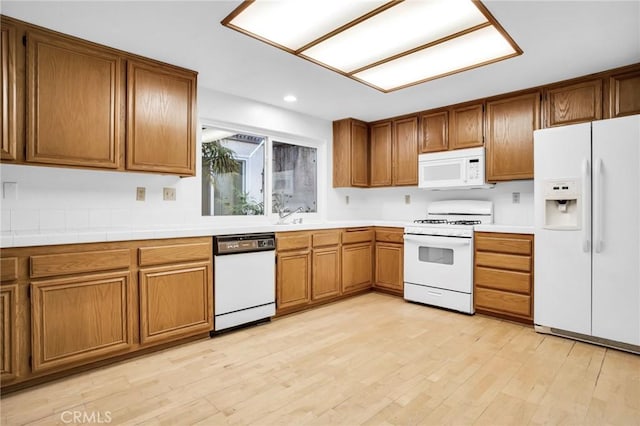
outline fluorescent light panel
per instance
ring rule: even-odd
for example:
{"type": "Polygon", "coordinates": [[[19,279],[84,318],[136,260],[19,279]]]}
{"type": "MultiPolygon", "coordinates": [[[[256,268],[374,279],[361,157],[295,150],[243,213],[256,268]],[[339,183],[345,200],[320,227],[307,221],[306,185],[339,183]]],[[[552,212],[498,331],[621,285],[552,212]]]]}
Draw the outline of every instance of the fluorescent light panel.
{"type": "Polygon", "coordinates": [[[439,77],[518,55],[523,53],[480,2],[469,0],[409,0],[403,1],[343,0],[247,0],[221,22],[225,25],[312,61],[385,92],[391,91],[439,77]]]}

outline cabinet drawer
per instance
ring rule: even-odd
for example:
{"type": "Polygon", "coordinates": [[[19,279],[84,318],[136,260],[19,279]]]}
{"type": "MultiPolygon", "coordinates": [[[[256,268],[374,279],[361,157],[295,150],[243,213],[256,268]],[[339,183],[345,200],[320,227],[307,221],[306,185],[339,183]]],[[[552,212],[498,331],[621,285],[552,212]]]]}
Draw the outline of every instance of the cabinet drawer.
{"type": "Polygon", "coordinates": [[[475,306],[480,309],[484,308],[490,310],[511,314],[515,314],[521,316],[530,317],[531,313],[531,301],[530,296],[528,296],[495,290],[480,288],[475,289],[475,306]]]}
{"type": "Polygon", "coordinates": [[[144,266],[202,260],[208,260],[212,254],[212,248],[210,243],[194,243],[192,244],[185,244],[149,247],[139,248],[139,265],[144,266]]]}
{"type": "Polygon", "coordinates": [[[106,250],[87,252],[67,253],[51,255],[45,255],[31,256],[30,261],[30,277],[35,278],[71,274],[129,268],[130,262],[130,250],[126,249],[118,249],[116,250],[106,250]]]}
{"type": "Polygon", "coordinates": [[[403,241],[403,237],[404,231],[400,228],[396,229],[390,228],[384,228],[382,229],[376,229],[375,233],[375,237],[376,241],[383,242],[399,243],[402,244],[404,240],[403,241]]]}
{"type": "Polygon", "coordinates": [[[488,251],[513,254],[530,255],[532,254],[532,239],[528,236],[510,236],[508,237],[491,234],[476,233],[475,240],[475,246],[477,251],[488,251]]]}
{"type": "Polygon", "coordinates": [[[280,233],[276,234],[276,246],[277,250],[281,251],[285,250],[304,249],[309,249],[311,242],[311,234],[307,232],[294,232],[290,233],[280,233]]]}
{"type": "Polygon", "coordinates": [[[317,232],[312,235],[312,243],[314,248],[317,247],[335,245],[340,245],[340,239],[341,233],[339,230],[337,231],[317,232]]]}
{"type": "Polygon", "coordinates": [[[16,257],[11,257],[7,258],[0,259],[0,277],[1,281],[7,281],[16,280],[18,277],[18,262],[16,257]]]}
{"type": "Polygon", "coordinates": [[[476,285],[501,290],[512,291],[529,295],[531,291],[531,274],[522,272],[509,271],[480,267],[475,268],[475,275],[474,280],[476,285]]]}
{"type": "Polygon", "coordinates": [[[363,242],[370,242],[374,240],[375,233],[372,229],[368,228],[351,228],[343,231],[342,236],[342,243],[347,244],[363,242]]]}
{"type": "Polygon", "coordinates": [[[531,257],[525,256],[507,254],[484,252],[476,252],[476,266],[486,266],[504,269],[531,272],[531,257]]]}

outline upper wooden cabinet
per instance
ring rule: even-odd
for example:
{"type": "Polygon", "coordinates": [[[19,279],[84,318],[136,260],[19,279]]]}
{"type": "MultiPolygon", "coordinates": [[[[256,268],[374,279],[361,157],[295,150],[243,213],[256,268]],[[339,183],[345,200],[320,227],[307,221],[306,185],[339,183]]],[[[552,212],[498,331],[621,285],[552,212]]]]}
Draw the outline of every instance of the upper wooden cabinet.
{"type": "Polygon", "coordinates": [[[599,78],[591,80],[567,85],[556,86],[548,88],[544,91],[544,103],[545,127],[552,127],[602,119],[602,80],[599,78]]]}
{"type": "Polygon", "coordinates": [[[640,68],[636,70],[624,73],[612,75],[609,80],[609,110],[610,117],[618,117],[640,113],[640,68]]]}
{"type": "Polygon", "coordinates": [[[452,107],[449,112],[449,149],[457,149],[477,147],[483,146],[483,119],[484,103],[479,103],[465,104],[452,107]]]}
{"type": "Polygon", "coordinates": [[[486,108],[486,177],[487,181],[498,181],[533,178],[533,131],[540,128],[540,91],[489,101],[486,108]]]}
{"type": "Polygon", "coordinates": [[[195,170],[196,85],[196,77],[194,73],[187,71],[138,60],[129,60],[127,71],[127,169],[132,170],[189,175],[195,170]]]}
{"type": "Polygon", "coordinates": [[[120,163],[121,132],[120,125],[121,97],[123,62],[117,53],[79,40],[71,40],[48,32],[28,31],[26,51],[27,71],[27,141],[26,160],[32,162],[118,169],[120,163]]]}
{"type": "Polygon", "coordinates": [[[443,151],[447,150],[449,145],[448,136],[448,110],[424,113],[420,117],[420,123],[421,135],[420,152],[423,153],[443,151]]]}
{"type": "Polygon", "coordinates": [[[367,123],[353,119],[345,119],[333,122],[333,187],[367,187],[369,184],[369,160],[368,127],[367,123]]]}
{"type": "Polygon", "coordinates": [[[417,185],[418,181],[418,120],[417,116],[393,120],[393,156],[392,154],[393,185],[417,185]]]}
{"type": "Polygon", "coordinates": [[[16,79],[16,27],[11,23],[3,21],[0,29],[1,55],[1,65],[0,82],[2,90],[2,94],[0,124],[1,139],[0,144],[0,158],[4,160],[16,160],[16,129],[17,125],[16,104],[16,90],[17,86],[16,79]]]}
{"type": "Polygon", "coordinates": [[[370,149],[371,153],[370,162],[370,186],[374,187],[381,186],[392,186],[392,161],[393,155],[392,132],[393,125],[391,121],[372,124],[370,128],[370,149]]]}
{"type": "Polygon", "coordinates": [[[197,73],[62,34],[2,16],[2,160],[21,163],[119,170],[141,171],[189,176],[195,175],[196,90],[197,73]],[[25,39],[24,45],[15,41],[25,39]]]}

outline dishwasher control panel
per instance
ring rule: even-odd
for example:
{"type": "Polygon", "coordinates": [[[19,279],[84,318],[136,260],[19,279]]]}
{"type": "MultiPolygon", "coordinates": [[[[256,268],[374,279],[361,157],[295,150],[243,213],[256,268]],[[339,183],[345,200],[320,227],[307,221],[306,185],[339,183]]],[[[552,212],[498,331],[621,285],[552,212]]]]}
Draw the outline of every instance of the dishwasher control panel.
{"type": "Polygon", "coordinates": [[[275,250],[275,234],[243,234],[241,235],[227,235],[214,237],[214,255],[219,255],[252,252],[270,250],[275,250]]]}

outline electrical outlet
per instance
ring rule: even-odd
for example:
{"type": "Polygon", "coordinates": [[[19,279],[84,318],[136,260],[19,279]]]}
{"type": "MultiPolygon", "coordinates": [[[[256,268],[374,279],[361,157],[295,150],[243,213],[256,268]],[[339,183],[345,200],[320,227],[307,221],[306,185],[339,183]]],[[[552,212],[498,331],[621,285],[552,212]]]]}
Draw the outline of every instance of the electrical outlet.
{"type": "Polygon", "coordinates": [[[411,199],[410,195],[406,195],[404,196],[405,204],[409,204],[411,203],[411,199]]]}
{"type": "Polygon", "coordinates": [[[515,204],[519,204],[520,202],[520,193],[518,192],[513,192],[512,195],[512,203],[515,204]]]}
{"type": "Polygon", "coordinates": [[[175,201],[176,199],[176,192],[175,188],[174,188],[167,187],[163,188],[163,200],[168,201],[175,201]]]}
{"type": "Polygon", "coordinates": [[[348,205],[350,201],[350,199],[349,195],[346,195],[345,198],[345,203],[348,205]]]}
{"type": "Polygon", "coordinates": [[[137,187],[136,190],[136,200],[139,201],[145,201],[146,193],[146,188],[144,187],[137,187]]]}

